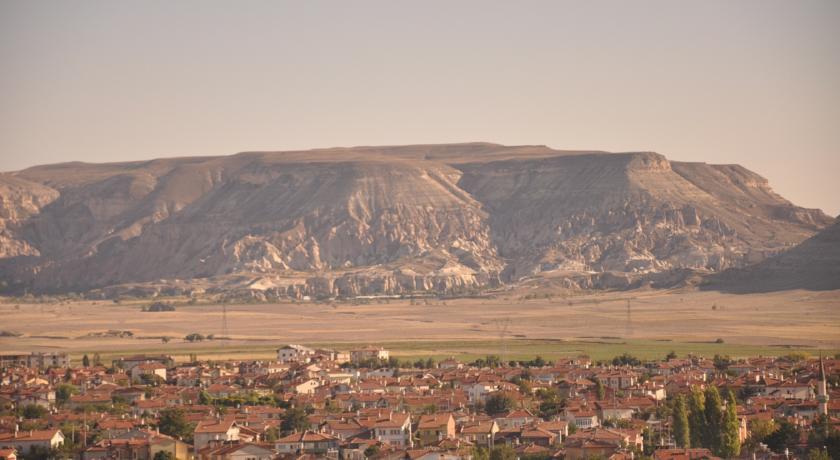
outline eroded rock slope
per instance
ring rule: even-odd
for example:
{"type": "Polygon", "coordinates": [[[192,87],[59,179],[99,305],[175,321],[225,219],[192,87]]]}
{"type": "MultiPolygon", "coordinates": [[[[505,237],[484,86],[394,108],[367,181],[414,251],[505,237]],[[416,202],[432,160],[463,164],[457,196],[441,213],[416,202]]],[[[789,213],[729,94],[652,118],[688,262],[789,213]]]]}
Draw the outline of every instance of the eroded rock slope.
{"type": "Polygon", "coordinates": [[[349,296],[422,292],[464,292],[516,281],[541,272],[558,270],[613,273],[660,273],[685,267],[717,271],[756,262],[803,241],[832,221],[819,211],[799,208],[774,193],[763,178],[739,166],[671,162],[659,154],[556,151],[543,146],[505,146],[477,143],[394,147],[364,147],[293,152],[249,152],[225,157],[179,158],[127,163],[46,165],[0,176],[0,278],[6,292],[75,292],[145,284],[149,286],[196,286],[218,292],[241,289],[279,296],[349,296]]]}

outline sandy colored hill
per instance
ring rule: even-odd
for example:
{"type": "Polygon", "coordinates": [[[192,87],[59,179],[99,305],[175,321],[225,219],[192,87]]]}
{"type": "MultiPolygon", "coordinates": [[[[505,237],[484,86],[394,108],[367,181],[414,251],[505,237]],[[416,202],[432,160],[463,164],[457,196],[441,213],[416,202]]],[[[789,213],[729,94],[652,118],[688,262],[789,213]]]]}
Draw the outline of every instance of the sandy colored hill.
{"type": "Polygon", "coordinates": [[[7,292],[62,292],[144,285],[153,291],[169,288],[258,292],[270,296],[347,296],[417,292],[467,292],[557,270],[645,274],[685,268],[717,271],[746,265],[793,246],[832,222],[823,212],[796,207],[773,192],[763,178],[739,166],[671,162],[657,153],[617,153],[553,150],[543,146],[509,146],[475,143],[463,144],[341,148],[290,152],[249,152],[223,157],[196,157],[107,164],[63,163],[0,175],[0,203],[4,217],[0,251],[0,276],[7,292]]]}
{"type": "Polygon", "coordinates": [[[840,219],[836,222],[790,250],[767,259],[757,264],[744,268],[734,268],[712,277],[704,288],[739,293],[768,292],[793,289],[830,290],[840,289],[840,219]]]}

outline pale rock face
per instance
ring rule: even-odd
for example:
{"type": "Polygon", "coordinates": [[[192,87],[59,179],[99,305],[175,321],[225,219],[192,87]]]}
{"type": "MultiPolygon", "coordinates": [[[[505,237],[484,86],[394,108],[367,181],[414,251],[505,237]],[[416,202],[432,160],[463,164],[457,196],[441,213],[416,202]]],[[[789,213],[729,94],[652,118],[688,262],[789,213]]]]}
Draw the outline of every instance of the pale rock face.
{"type": "Polygon", "coordinates": [[[827,217],[819,211],[797,208],[771,192],[764,179],[737,166],[713,166],[702,164],[670,163],[660,155],[649,153],[632,154],[560,156],[549,158],[467,165],[461,186],[482,202],[491,214],[491,227],[501,255],[528,254],[532,257],[519,257],[512,271],[514,278],[539,271],[543,267],[583,266],[595,271],[640,272],[684,268],[719,270],[747,263],[749,253],[765,252],[799,241],[828,222],[827,217]],[[779,209],[794,209],[781,220],[779,209]]]}
{"type": "Polygon", "coordinates": [[[0,174],[0,258],[10,258],[22,256],[40,256],[40,251],[18,235],[18,228],[32,216],[38,214],[42,208],[56,199],[59,193],[54,189],[5,174],[0,174]]]}
{"type": "Polygon", "coordinates": [[[0,274],[9,292],[68,292],[119,286],[156,292],[198,289],[222,293],[240,289],[258,296],[324,297],[427,292],[469,292],[556,270],[580,272],[565,282],[571,288],[616,288],[638,282],[638,278],[680,269],[720,270],[743,266],[791,247],[830,223],[830,219],[819,211],[798,208],[772,192],[765,179],[739,166],[671,162],[656,153],[563,152],[540,146],[505,147],[490,143],[393,147],[365,147],[298,152],[246,153],[225,157],[164,159],[145,162],[94,165],[77,163],[43,166],[0,176],[0,274]],[[161,283],[161,279],[186,281],[161,283]]]}

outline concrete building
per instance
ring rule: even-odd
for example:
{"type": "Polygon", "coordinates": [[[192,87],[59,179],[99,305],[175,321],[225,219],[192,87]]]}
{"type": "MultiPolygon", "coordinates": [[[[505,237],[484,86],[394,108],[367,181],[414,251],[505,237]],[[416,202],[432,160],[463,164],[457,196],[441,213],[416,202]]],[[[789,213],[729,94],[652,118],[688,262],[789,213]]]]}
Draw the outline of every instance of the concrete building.
{"type": "Polygon", "coordinates": [[[290,344],[277,349],[277,360],[282,363],[299,362],[309,362],[311,358],[315,353],[315,350],[309,348],[301,345],[294,344],[290,344]]]}

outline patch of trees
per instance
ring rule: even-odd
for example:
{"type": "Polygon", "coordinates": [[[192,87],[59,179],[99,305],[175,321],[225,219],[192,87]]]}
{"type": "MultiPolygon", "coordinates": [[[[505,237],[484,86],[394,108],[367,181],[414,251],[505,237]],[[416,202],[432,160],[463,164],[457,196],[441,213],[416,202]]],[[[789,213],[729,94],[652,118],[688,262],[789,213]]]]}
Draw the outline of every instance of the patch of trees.
{"type": "Polygon", "coordinates": [[[42,446],[31,446],[27,452],[19,453],[16,457],[21,460],[46,460],[62,458],[61,452],[57,449],[52,449],[42,446]]]}
{"type": "Polygon", "coordinates": [[[690,427],[688,417],[688,411],[685,400],[684,395],[678,395],[675,400],[672,414],[673,418],[673,431],[676,444],[681,447],[689,447],[691,442],[690,435],[690,427]]]}
{"type": "Polygon", "coordinates": [[[178,438],[187,442],[191,442],[192,435],[195,427],[192,423],[188,422],[182,408],[175,408],[163,409],[160,413],[158,427],[161,433],[178,438]]]}
{"type": "Polygon", "coordinates": [[[273,426],[268,428],[265,432],[265,441],[268,442],[274,442],[278,440],[280,436],[280,434],[279,429],[275,426],[273,426]]]}
{"type": "Polygon", "coordinates": [[[515,402],[512,397],[502,392],[495,392],[486,398],[485,405],[485,411],[491,415],[496,415],[505,413],[512,409],[515,405],[515,402]]]}
{"type": "Polygon", "coordinates": [[[424,359],[420,358],[414,361],[408,360],[400,360],[395,357],[389,357],[388,361],[376,358],[370,358],[353,363],[348,362],[340,364],[340,367],[345,369],[352,368],[369,368],[373,369],[385,367],[395,369],[403,368],[426,369],[434,369],[437,365],[436,361],[431,357],[424,359]]]}
{"type": "Polygon", "coordinates": [[[306,411],[298,407],[290,408],[284,413],[280,427],[281,430],[285,435],[293,432],[302,432],[309,429],[310,425],[306,411]]]}
{"type": "Polygon", "coordinates": [[[727,399],[725,405],[717,388],[711,385],[704,393],[695,387],[689,396],[687,401],[681,395],[675,399],[672,413],[674,434],[675,441],[679,447],[704,447],[709,449],[716,455],[726,458],[734,458],[740,454],[741,446],[739,435],[739,426],[735,396],[731,391],[727,391],[727,399]]]}
{"type": "Polygon", "coordinates": [[[431,369],[435,368],[436,364],[433,358],[428,358],[424,360],[420,358],[413,363],[413,367],[417,369],[431,369]]]}
{"type": "Polygon", "coordinates": [[[620,428],[624,429],[631,428],[633,424],[632,420],[612,418],[607,418],[602,422],[602,426],[609,428],[620,428]]]}
{"type": "Polygon", "coordinates": [[[732,359],[727,355],[723,356],[716,354],[713,359],[714,367],[719,371],[726,371],[732,363],[732,359]]]}
{"type": "Polygon", "coordinates": [[[175,306],[170,303],[162,302],[156,302],[148,306],[144,306],[140,309],[143,311],[153,312],[170,311],[175,311],[175,306]]]}
{"type": "Polygon", "coordinates": [[[480,358],[475,360],[472,365],[479,368],[486,367],[494,368],[502,366],[502,362],[500,357],[496,355],[489,355],[484,358],[480,358]]]}
{"type": "Polygon", "coordinates": [[[808,444],[810,448],[809,455],[809,459],[816,457],[821,459],[829,457],[832,459],[840,458],[840,433],[825,415],[820,415],[814,421],[812,425],[812,429],[808,437],[808,444]]]}
{"type": "MultiPolygon", "coordinates": [[[[800,427],[784,418],[772,420],[751,420],[750,425],[750,437],[744,442],[744,449],[748,452],[754,452],[761,442],[773,451],[780,454],[787,450],[794,452],[801,448],[802,431],[800,427]]],[[[840,458],[840,431],[833,427],[824,415],[819,415],[812,423],[811,429],[808,435],[806,453],[803,457],[812,460],[824,460],[840,458]]]]}
{"type": "Polygon", "coordinates": [[[552,364],[543,358],[538,355],[534,359],[527,361],[510,361],[522,367],[543,367],[552,364]]]}
{"type": "Polygon", "coordinates": [[[34,404],[28,404],[19,409],[19,415],[26,419],[31,420],[40,419],[46,416],[48,410],[42,406],[34,404]]]}
{"type": "Polygon", "coordinates": [[[140,311],[147,312],[168,312],[177,311],[174,305],[169,303],[161,302],[155,302],[148,306],[143,306],[140,311]]]}
{"type": "Polygon", "coordinates": [[[149,386],[158,386],[166,382],[160,375],[154,374],[143,374],[139,376],[140,383],[149,386]]]}
{"type": "Polygon", "coordinates": [[[91,363],[91,360],[87,354],[84,354],[82,360],[82,365],[85,367],[90,367],[92,363],[95,366],[100,366],[102,365],[101,358],[99,354],[100,353],[95,353],[93,357],[93,361],[91,363]]]}
{"type": "Polygon", "coordinates": [[[185,340],[189,342],[200,342],[204,340],[205,340],[205,336],[199,333],[192,333],[185,336],[185,340]]]}
{"type": "Polygon", "coordinates": [[[365,449],[364,452],[365,457],[368,458],[374,457],[378,455],[380,451],[380,449],[379,445],[375,444],[373,444],[365,449]]]}
{"type": "Polygon", "coordinates": [[[73,394],[77,394],[79,390],[76,386],[69,384],[60,384],[56,389],[56,402],[58,406],[64,405],[70,398],[73,394]]]}
{"type": "Polygon", "coordinates": [[[101,358],[99,354],[100,353],[96,353],[93,358],[93,362],[91,362],[91,360],[87,354],[84,354],[82,359],[82,363],[83,367],[90,367],[92,363],[95,366],[99,366],[103,363],[101,363],[101,358]]]}
{"type": "Polygon", "coordinates": [[[203,405],[213,405],[218,408],[225,407],[255,406],[259,405],[277,407],[285,403],[284,401],[280,401],[273,395],[262,396],[255,393],[250,393],[246,395],[239,395],[220,398],[214,398],[206,391],[202,390],[199,394],[199,403],[203,405]]]}
{"type": "Polygon", "coordinates": [[[627,353],[622,354],[613,358],[612,363],[615,366],[637,366],[641,365],[641,360],[634,356],[627,353]]]}
{"type": "Polygon", "coordinates": [[[368,358],[370,359],[361,360],[355,363],[349,362],[343,363],[339,366],[345,369],[354,368],[365,368],[376,369],[384,367],[396,368],[400,366],[400,362],[395,358],[389,358],[389,360],[384,360],[376,358],[368,358]]]}
{"type": "Polygon", "coordinates": [[[595,384],[595,390],[596,396],[598,400],[604,400],[606,396],[606,391],[604,386],[600,379],[596,378],[592,379],[595,384]]]}
{"type": "Polygon", "coordinates": [[[171,452],[161,450],[161,451],[156,452],[153,458],[153,460],[176,460],[171,452]]]}
{"type": "Polygon", "coordinates": [[[566,404],[565,399],[562,399],[556,389],[552,388],[541,388],[537,390],[536,395],[540,402],[538,412],[539,416],[547,420],[551,419],[560,413],[566,404]]]}

